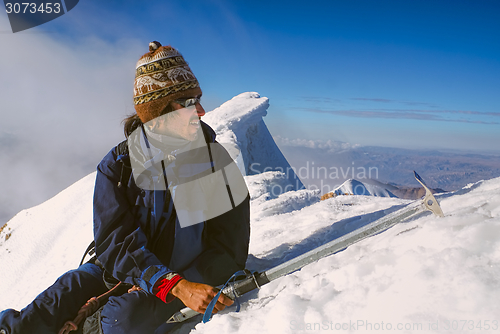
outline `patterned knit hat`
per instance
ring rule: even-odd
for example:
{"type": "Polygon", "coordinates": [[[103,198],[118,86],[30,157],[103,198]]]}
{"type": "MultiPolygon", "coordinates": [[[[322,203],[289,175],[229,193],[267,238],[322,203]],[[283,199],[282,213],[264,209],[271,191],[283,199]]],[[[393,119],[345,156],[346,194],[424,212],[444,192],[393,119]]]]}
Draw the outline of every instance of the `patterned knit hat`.
{"type": "Polygon", "coordinates": [[[134,104],[137,113],[143,124],[157,117],[162,115],[164,108],[171,102],[177,99],[195,97],[202,93],[196,78],[181,54],[174,48],[170,46],[162,46],[159,42],[155,41],[149,44],[149,52],[143,55],[137,63],[134,87],[134,104]]]}

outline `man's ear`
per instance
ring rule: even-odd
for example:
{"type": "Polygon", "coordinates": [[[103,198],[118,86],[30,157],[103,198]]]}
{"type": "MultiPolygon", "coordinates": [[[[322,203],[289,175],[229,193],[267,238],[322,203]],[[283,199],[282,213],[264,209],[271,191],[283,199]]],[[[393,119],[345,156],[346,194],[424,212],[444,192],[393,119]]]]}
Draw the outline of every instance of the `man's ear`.
{"type": "Polygon", "coordinates": [[[174,115],[170,115],[173,113],[170,113],[165,115],[159,119],[159,123],[161,126],[165,126],[168,122],[168,120],[174,115]]]}

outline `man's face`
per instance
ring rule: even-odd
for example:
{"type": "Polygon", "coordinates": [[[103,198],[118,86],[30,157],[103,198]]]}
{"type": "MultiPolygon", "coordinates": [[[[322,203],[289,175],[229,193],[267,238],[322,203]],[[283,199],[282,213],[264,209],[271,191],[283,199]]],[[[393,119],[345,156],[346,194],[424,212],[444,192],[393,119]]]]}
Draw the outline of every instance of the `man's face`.
{"type": "Polygon", "coordinates": [[[163,118],[158,125],[157,132],[174,137],[186,139],[190,141],[193,141],[197,139],[200,128],[200,123],[199,121],[204,114],[205,116],[205,111],[200,103],[198,102],[193,106],[185,107],[177,103],[173,102],[171,103],[175,110],[169,113],[167,118],[163,118]]]}

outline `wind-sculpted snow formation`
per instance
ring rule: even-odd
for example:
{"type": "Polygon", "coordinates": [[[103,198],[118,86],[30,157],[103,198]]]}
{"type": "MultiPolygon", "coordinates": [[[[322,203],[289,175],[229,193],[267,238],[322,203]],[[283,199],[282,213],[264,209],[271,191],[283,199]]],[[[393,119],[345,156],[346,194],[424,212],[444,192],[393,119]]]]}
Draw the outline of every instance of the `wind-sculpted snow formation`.
{"type": "Polygon", "coordinates": [[[275,180],[279,186],[274,186],[274,196],[287,191],[302,189],[304,186],[276,144],[265,124],[263,119],[267,114],[267,110],[269,106],[269,100],[255,92],[248,92],[238,95],[205,115],[204,120],[217,132],[217,141],[224,145],[236,161],[243,175],[252,175],[270,171],[279,171],[283,173],[274,175],[282,180],[275,180]]]}

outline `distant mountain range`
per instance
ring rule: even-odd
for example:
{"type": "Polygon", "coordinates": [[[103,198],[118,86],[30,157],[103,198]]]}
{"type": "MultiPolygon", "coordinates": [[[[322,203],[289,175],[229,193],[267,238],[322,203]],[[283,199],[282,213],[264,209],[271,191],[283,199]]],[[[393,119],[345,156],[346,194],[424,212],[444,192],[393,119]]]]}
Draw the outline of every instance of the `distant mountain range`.
{"type": "MultiPolygon", "coordinates": [[[[349,179],[331,192],[323,194],[321,198],[322,200],[341,195],[361,195],[381,197],[396,197],[404,199],[417,199],[423,197],[425,193],[425,189],[421,187],[411,187],[399,186],[399,187],[389,184],[382,183],[375,180],[367,179],[362,182],[354,179],[349,179]]],[[[439,188],[435,189],[430,188],[432,193],[440,193],[445,191],[439,188]]]]}
{"type": "Polygon", "coordinates": [[[330,192],[348,179],[354,179],[364,182],[369,179],[398,187],[394,194],[403,198],[416,196],[411,194],[418,191],[411,188],[419,186],[413,177],[413,170],[417,171],[426,181],[429,187],[449,191],[459,189],[470,183],[494,178],[500,176],[500,156],[490,155],[451,153],[447,152],[403,149],[380,147],[350,147],[340,150],[284,145],[278,141],[279,147],[306,187],[319,187],[322,194],[330,192]]]}

